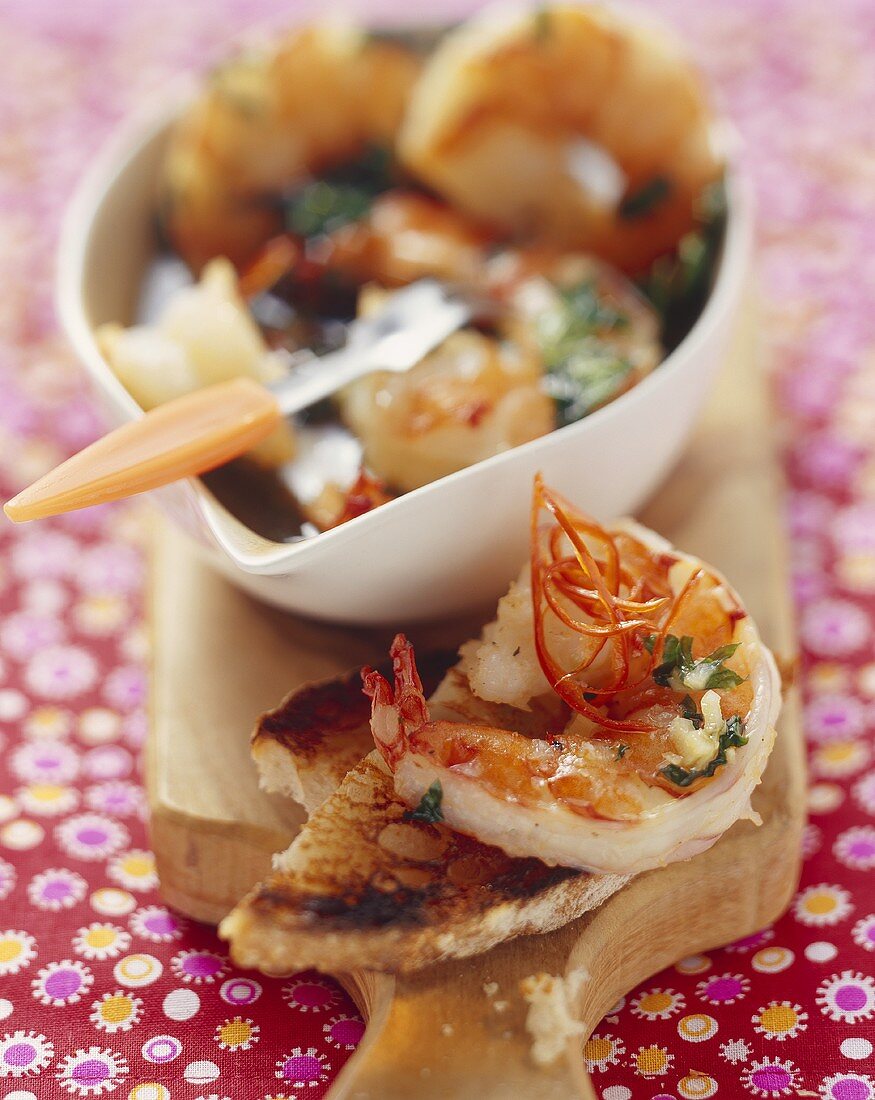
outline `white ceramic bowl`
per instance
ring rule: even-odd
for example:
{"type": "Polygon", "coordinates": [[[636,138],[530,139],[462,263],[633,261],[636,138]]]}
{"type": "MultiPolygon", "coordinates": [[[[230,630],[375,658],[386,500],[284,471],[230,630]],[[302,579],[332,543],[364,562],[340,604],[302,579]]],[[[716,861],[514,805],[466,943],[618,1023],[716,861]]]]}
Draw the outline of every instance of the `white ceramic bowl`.
{"type": "MultiPolygon", "coordinates": [[[[495,600],[527,555],[529,503],[533,476],[541,470],[548,483],[603,519],[634,511],[663,479],[679,455],[726,351],[744,288],[752,237],[751,198],[746,184],[731,170],[727,179],[728,215],[726,239],[711,298],[689,334],[655,371],[626,394],[581,421],[409,493],[338,528],[289,545],[268,541],[239,523],[197,479],[155,492],[157,503],[199,542],[213,562],[236,583],[262,600],[306,615],[358,624],[397,623],[451,616],[495,600]]],[[[94,328],[107,321],[130,323],[155,249],[153,211],[158,169],[176,105],[156,118],[131,122],[97,158],[71,202],[62,232],[57,297],[64,327],[112,421],[117,425],[143,414],[103,359],[94,338],[94,328]]]]}

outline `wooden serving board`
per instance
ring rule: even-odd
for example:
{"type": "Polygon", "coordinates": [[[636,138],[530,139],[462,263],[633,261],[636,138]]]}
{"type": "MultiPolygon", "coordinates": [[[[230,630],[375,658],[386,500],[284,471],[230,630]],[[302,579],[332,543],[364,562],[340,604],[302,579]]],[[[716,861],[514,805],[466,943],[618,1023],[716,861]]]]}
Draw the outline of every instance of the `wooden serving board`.
{"type": "MultiPolygon", "coordinates": [[[[709,851],[690,861],[639,876],[595,911],[550,935],[520,938],[479,957],[398,978],[360,972],[344,979],[369,1023],[364,1040],[329,1093],[331,1100],[594,1100],[580,1054],[582,1042],[621,995],[663,967],[760,929],[782,913],[796,888],[804,813],[803,751],[796,704],[791,690],[782,714],[776,748],[754,801],[764,824],[739,823],[709,851]],[[532,1058],[519,982],[535,972],[563,975],[586,972],[570,1010],[583,1027],[549,1069],[539,1068],[532,1058]]],[[[195,918],[216,923],[268,869],[271,854],[286,847],[303,820],[303,812],[286,800],[261,794],[248,753],[248,735],[258,716],[299,683],[329,675],[384,654],[389,635],[314,625],[257,604],[200,564],[182,536],[162,526],[156,542],[153,570],[154,679],[149,774],[153,837],[164,895],[170,904],[195,918]]],[[[748,331],[742,336],[691,445],[642,520],[682,547],[712,562],[730,577],[785,667],[791,667],[794,645],[786,593],[776,471],[769,436],[767,406],[748,331]]],[[[471,623],[444,626],[435,642],[456,644],[471,634],[471,623]]]]}

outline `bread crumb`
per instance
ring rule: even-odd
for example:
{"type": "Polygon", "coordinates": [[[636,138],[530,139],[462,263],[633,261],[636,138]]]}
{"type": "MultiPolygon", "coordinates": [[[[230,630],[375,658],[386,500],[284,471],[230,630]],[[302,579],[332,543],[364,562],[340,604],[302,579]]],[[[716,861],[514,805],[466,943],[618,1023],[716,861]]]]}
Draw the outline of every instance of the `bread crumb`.
{"type": "Polygon", "coordinates": [[[506,1011],[509,1006],[509,1002],[506,1000],[497,1000],[499,1001],[494,1001],[492,1006],[495,1012],[500,1014],[506,1011]]]}
{"type": "Polygon", "coordinates": [[[448,1023],[444,1023],[441,1027],[441,1034],[446,1037],[451,1037],[454,1033],[454,1026],[448,1023]]]}
{"type": "Polygon", "coordinates": [[[564,1050],[569,1039],[583,1034],[585,1030],[583,1023],[572,1015],[573,1005],[581,984],[590,977],[584,970],[579,969],[570,972],[566,978],[543,973],[529,976],[521,984],[521,992],[529,1007],[526,1019],[526,1028],[532,1039],[531,1055],[536,1065],[547,1066],[554,1062],[564,1050]]]}
{"type": "Polygon", "coordinates": [[[499,989],[499,984],[494,981],[484,982],[482,987],[484,992],[489,999],[495,996],[499,989]]]}

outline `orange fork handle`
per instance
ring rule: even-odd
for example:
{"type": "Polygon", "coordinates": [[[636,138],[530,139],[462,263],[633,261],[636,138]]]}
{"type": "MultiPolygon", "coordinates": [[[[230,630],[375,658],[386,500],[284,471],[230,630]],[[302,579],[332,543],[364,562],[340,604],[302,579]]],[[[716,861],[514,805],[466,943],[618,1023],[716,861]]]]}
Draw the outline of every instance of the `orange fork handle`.
{"type": "Polygon", "coordinates": [[[112,431],[44,476],[5,505],[6,516],[17,523],[124,498],[209,470],[240,455],[267,437],[283,417],[274,395],[252,379],[240,378],[206,387],[156,407],[141,418],[112,431]]]}

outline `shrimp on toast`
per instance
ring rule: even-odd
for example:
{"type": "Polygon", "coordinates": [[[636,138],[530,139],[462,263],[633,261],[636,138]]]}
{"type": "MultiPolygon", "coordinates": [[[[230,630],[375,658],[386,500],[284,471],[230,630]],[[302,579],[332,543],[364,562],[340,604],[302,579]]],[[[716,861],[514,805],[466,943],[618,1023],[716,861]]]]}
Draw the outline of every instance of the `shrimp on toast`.
{"type": "Polygon", "coordinates": [[[446,959],[470,957],[518,935],[549,932],[603,903],[629,880],[625,875],[592,875],[547,865],[536,859],[512,859],[501,851],[445,826],[414,818],[399,794],[375,749],[344,777],[336,791],[314,813],[287,850],[274,858],[274,869],[226,916],[219,929],[237,966],[284,974],[307,966],[339,974],[359,967],[388,972],[410,972],[446,959]]]}
{"type": "Polygon", "coordinates": [[[671,250],[694,223],[698,196],[723,172],[711,115],[700,79],[672,38],[651,25],[631,21],[599,6],[556,3],[532,8],[488,9],[449,33],[430,57],[413,89],[398,139],[399,155],[409,170],[451,204],[506,234],[541,237],[567,249],[589,249],[632,273],[641,273],[656,257],[671,250]]]}
{"type": "MultiPolygon", "coordinates": [[[[262,785],[301,801],[312,815],[290,847],[274,859],[274,869],[223,921],[220,931],[236,964],[278,974],[309,965],[330,973],[362,968],[391,972],[415,970],[445,959],[469,957],[518,935],[547,932],[594,908],[626,883],[626,876],[588,874],[547,866],[537,859],[510,859],[504,852],[451,829],[439,821],[415,816],[394,789],[393,779],[374,747],[368,723],[370,708],[357,673],[302,687],[262,719],[252,741],[262,785]]],[[[500,721],[504,708],[474,698],[459,670],[449,669],[437,690],[449,714],[500,721]]],[[[426,690],[432,690],[449,658],[434,654],[422,661],[426,690]]],[[[540,719],[533,710],[533,729],[540,719]]]]}
{"type": "Polygon", "coordinates": [[[634,873],[703,852],[739,818],[756,818],[749,802],[770,754],[780,702],[780,684],[774,661],[729,584],[712,567],[681,553],[638,525],[599,526],[537,480],[534,491],[531,569],[499,604],[497,621],[463,649],[460,667],[475,698],[514,709],[523,721],[487,722],[444,715],[438,700],[425,701],[411,645],[400,634],[393,645],[394,687],[377,671],[364,674],[365,689],[371,697],[374,741],[394,779],[396,791],[411,808],[438,796],[442,821],[514,856],[535,856],[546,863],[608,873],[634,873]],[[534,735],[528,720],[533,706],[542,711],[544,698],[564,708],[534,735]]]}
{"type": "MultiPolygon", "coordinates": [[[[361,670],[295,689],[278,707],[262,716],[251,739],[262,788],[294,798],[312,817],[288,851],[277,857],[272,874],[235,907],[221,927],[237,963],[277,973],[309,964],[327,971],[365,966],[381,970],[413,970],[444,958],[471,955],[523,930],[543,931],[572,905],[567,918],[597,904],[626,880],[599,880],[545,867],[534,860],[511,861],[501,852],[432,824],[413,820],[376,753],[370,729],[370,702],[361,690],[361,670]]],[[[464,689],[463,680],[450,670],[451,654],[426,654],[420,665],[426,689],[431,693],[446,677],[442,695],[460,714],[476,703],[464,689]]]]}
{"type": "Polygon", "coordinates": [[[267,878],[236,906],[220,927],[236,963],[278,973],[308,965],[334,972],[360,967],[408,972],[445,959],[468,957],[516,936],[552,930],[597,906],[626,883],[631,872],[704,850],[734,819],[751,815],[749,800],[771,743],[778,691],[772,663],[736,596],[715,571],[632,523],[601,528],[539,483],[536,488],[532,565],[512,587],[479,637],[465,644],[454,666],[442,655],[423,659],[421,682],[410,645],[400,637],[393,646],[394,688],[387,681],[388,668],[362,670],[372,713],[352,674],[299,689],[260,722],[252,746],[264,786],[302,800],[313,815],[267,878]],[[735,733],[729,742],[715,726],[718,712],[735,733]],[[694,808],[680,823],[672,818],[675,802],[694,808]]]}

